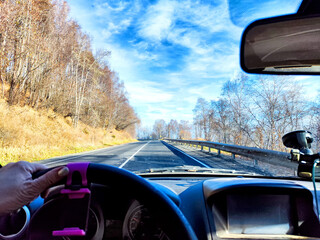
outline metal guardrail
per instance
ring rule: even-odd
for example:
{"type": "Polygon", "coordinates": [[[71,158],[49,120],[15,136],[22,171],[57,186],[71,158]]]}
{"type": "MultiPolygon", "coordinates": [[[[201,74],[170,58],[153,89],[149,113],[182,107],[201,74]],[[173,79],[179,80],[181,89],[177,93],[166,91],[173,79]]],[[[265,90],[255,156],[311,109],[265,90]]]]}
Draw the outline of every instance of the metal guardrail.
{"type": "Polygon", "coordinates": [[[237,155],[242,156],[253,159],[259,161],[267,163],[292,169],[297,169],[298,165],[298,162],[293,162],[289,160],[290,154],[288,153],[276,151],[257,148],[253,147],[249,147],[243,146],[220,143],[205,141],[188,140],[172,139],[164,139],[170,142],[175,142],[190,145],[201,146],[202,151],[204,147],[208,147],[210,153],[211,148],[218,150],[218,155],[220,155],[222,151],[226,152],[231,153],[233,158],[237,155]]]}

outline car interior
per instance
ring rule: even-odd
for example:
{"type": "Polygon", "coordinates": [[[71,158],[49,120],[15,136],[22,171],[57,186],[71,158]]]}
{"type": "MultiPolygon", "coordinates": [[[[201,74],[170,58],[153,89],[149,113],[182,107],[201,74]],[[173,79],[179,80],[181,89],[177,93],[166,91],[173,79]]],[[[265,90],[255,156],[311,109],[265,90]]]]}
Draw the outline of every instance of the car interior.
{"type": "MultiPolygon", "coordinates": [[[[243,176],[239,174],[217,174],[189,172],[185,173],[168,172],[164,173],[148,173],[136,174],[127,170],[104,164],[84,162],[66,164],[70,171],[68,177],[54,187],[47,198],[38,198],[15,214],[10,216],[1,223],[0,239],[24,239],[28,240],[79,239],[97,240],[118,239],[193,239],[305,239],[320,238],[320,224],[319,220],[317,187],[318,183],[317,175],[319,154],[314,154],[309,151],[312,142],[309,133],[301,131],[289,134],[283,137],[283,144],[291,149],[291,161],[298,162],[297,176],[277,178],[260,176],[243,176]]],[[[304,0],[297,13],[254,21],[243,32],[240,50],[240,65],[244,72],[257,74],[320,75],[320,43],[319,39],[320,15],[320,2],[316,0],[304,0]]],[[[45,172],[38,172],[33,178],[41,176],[45,172]]]]}

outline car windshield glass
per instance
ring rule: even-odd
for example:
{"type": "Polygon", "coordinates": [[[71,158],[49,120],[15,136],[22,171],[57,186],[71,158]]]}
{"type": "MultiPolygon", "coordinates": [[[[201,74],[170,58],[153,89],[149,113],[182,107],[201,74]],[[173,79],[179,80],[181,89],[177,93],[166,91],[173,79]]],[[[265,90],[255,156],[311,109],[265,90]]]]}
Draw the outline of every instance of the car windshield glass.
{"type": "Polygon", "coordinates": [[[317,152],[319,148],[319,85],[317,76],[296,76],[247,74],[241,70],[239,62],[241,36],[246,26],[258,19],[296,13],[302,0],[249,0],[245,1],[227,0],[204,1],[154,0],[93,0],[50,0],[36,1],[23,0],[19,1],[0,1],[0,147],[1,165],[20,160],[41,161],[51,166],[71,161],[85,161],[109,164],[141,173],[221,174],[283,176],[296,176],[297,165],[289,160],[291,149],[284,146],[282,136],[289,132],[303,129],[313,133],[312,151],[317,152]]]}

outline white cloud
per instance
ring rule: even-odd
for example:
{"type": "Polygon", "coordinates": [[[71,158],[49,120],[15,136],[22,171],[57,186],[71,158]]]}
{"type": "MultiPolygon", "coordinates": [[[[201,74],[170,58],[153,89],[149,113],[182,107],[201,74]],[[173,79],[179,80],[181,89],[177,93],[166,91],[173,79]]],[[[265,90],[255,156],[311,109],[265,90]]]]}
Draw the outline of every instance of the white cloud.
{"type": "Polygon", "coordinates": [[[131,93],[129,94],[131,102],[137,104],[144,104],[153,103],[151,104],[158,103],[164,103],[173,100],[173,95],[165,90],[160,89],[159,87],[157,88],[149,85],[145,82],[141,81],[142,82],[139,81],[135,82],[131,82],[126,84],[126,88],[131,93]]]}
{"type": "Polygon", "coordinates": [[[121,1],[114,1],[112,6],[109,2],[108,4],[107,2],[103,4],[105,7],[113,11],[119,12],[124,10],[128,3],[121,1]]]}
{"type": "Polygon", "coordinates": [[[173,15],[175,7],[175,2],[166,0],[161,0],[154,5],[151,5],[148,9],[144,17],[140,21],[140,27],[139,34],[143,37],[151,40],[160,41],[166,37],[170,29],[171,25],[173,21],[173,15]]]}
{"type": "MultiPolygon", "coordinates": [[[[199,2],[195,2],[191,0],[184,4],[180,4],[180,18],[193,23],[196,25],[209,30],[208,34],[209,33],[228,30],[226,27],[226,23],[230,23],[228,9],[227,5],[227,1],[223,0],[210,4],[204,4],[199,2]]],[[[228,26],[231,27],[233,26],[228,26]]]]}
{"type": "Polygon", "coordinates": [[[156,54],[152,54],[152,53],[146,51],[145,53],[144,51],[144,53],[138,50],[134,50],[133,54],[136,55],[134,56],[140,60],[145,61],[156,61],[158,60],[158,56],[156,54]]]}
{"type": "Polygon", "coordinates": [[[296,76],[294,78],[296,79],[294,80],[301,81],[312,78],[313,77],[307,76],[302,76],[304,75],[300,76],[296,76]]]}
{"type": "Polygon", "coordinates": [[[105,47],[109,50],[111,50],[111,54],[110,61],[109,59],[111,69],[119,73],[121,79],[125,81],[129,80],[134,76],[136,71],[137,63],[132,57],[132,56],[131,52],[126,50],[115,44],[105,44],[105,47]]]}
{"type": "Polygon", "coordinates": [[[303,92],[306,97],[306,100],[309,101],[316,101],[319,95],[320,89],[319,81],[320,83],[320,77],[318,76],[295,76],[294,79],[303,87],[302,90],[302,94],[303,92]]]}
{"type": "Polygon", "coordinates": [[[178,44],[186,47],[193,51],[194,53],[201,54],[207,54],[207,53],[212,51],[203,41],[207,40],[206,39],[203,35],[204,34],[193,30],[194,31],[188,31],[184,29],[175,29],[177,30],[172,30],[168,35],[168,40],[176,44],[178,44]]]}
{"type": "Polygon", "coordinates": [[[124,11],[127,6],[128,8],[128,3],[127,3],[123,1],[114,1],[113,4],[107,2],[101,3],[100,4],[97,0],[94,4],[95,6],[95,15],[99,17],[105,17],[115,12],[118,13],[124,11]]]}
{"type": "Polygon", "coordinates": [[[110,22],[107,24],[106,25],[107,27],[102,30],[102,35],[105,40],[110,40],[108,39],[114,35],[112,34],[116,34],[120,33],[125,30],[130,26],[132,19],[125,19],[116,23],[112,22],[110,22]]]}

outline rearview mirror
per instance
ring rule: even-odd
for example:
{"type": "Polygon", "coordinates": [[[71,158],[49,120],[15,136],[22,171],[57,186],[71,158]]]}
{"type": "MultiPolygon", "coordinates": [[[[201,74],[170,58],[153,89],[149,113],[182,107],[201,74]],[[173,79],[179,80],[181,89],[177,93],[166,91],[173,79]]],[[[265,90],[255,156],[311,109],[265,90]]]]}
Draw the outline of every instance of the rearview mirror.
{"type": "Polygon", "coordinates": [[[245,30],[242,37],[241,46],[241,66],[244,71],[249,73],[270,74],[301,74],[316,75],[320,74],[320,15],[314,16],[287,15],[285,16],[260,20],[251,23],[245,30]]]}

